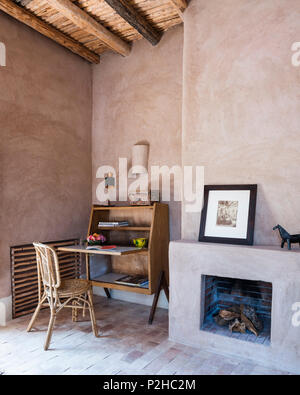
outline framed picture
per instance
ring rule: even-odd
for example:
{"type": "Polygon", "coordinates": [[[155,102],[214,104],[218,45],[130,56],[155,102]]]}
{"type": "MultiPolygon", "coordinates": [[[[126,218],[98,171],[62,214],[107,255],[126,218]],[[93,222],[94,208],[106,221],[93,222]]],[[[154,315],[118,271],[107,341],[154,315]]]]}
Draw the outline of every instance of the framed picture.
{"type": "Polygon", "coordinates": [[[257,189],[257,185],[208,185],[204,187],[204,204],[202,212],[199,236],[199,241],[204,242],[253,245],[255,219],[257,189]]]}

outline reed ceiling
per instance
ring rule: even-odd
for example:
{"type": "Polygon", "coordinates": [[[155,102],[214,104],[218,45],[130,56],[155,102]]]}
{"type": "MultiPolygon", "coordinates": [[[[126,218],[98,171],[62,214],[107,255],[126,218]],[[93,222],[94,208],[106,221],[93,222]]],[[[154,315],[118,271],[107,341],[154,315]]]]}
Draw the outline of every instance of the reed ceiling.
{"type": "Polygon", "coordinates": [[[157,45],[165,31],[176,25],[181,24],[183,20],[183,13],[187,6],[187,0],[0,0],[0,9],[15,18],[29,26],[92,63],[99,63],[100,55],[107,51],[113,51],[124,56],[128,56],[131,50],[132,42],[143,38],[149,41],[152,45],[157,45]]]}

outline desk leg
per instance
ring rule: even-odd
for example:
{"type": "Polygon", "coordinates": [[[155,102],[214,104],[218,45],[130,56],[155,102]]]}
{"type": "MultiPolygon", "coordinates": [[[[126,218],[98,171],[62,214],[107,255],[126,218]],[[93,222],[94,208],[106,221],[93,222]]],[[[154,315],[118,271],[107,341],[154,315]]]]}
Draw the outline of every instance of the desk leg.
{"type": "Polygon", "coordinates": [[[107,297],[107,298],[111,298],[111,296],[108,288],[104,288],[105,293],[107,297]]]}
{"type": "Polygon", "coordinates": [[[90,258],[89,254],[85,254],[86,262],[86,279],[90,281],[90,258]]]}
{"type": "Polygon", "coordinates": [[[151,325],[153,321],[157,306],[157,305],[161,290],[164,289],[168,302],[169,300],[169,290],[167,282],[163,271],[161,271],[159,279],[158,284],[154,297],[148,322],[149,325],[151,325]]]}

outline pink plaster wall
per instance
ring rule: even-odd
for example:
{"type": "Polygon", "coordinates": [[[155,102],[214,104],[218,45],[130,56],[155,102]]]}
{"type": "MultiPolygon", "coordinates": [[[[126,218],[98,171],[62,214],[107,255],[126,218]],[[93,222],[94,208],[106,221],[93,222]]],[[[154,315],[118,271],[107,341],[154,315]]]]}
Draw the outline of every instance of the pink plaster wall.
{"type": "MultiPolygon", "coordinates": [[[[185,14],[184,46],[183,105],[183,140],[182,155],[184,164],[205,166],[205,184],[225,184],[258,183],[258,195],[255,240],[256,244],[278,244],[278,239],[271,228],[279,222],[291,232],[300,232],[300,216],[299,207],[300,185],[299,171],[300,163],[300,89],[300,68],[296,68],[291,65],[291,46],[293,42],[300,41],[300,4],[298,0],[212,0],[192,0],[185,14]]],[[[183,238],[197,239],[198,235],[200,216],[185,214],[183,209],[183,238]]]]}
{"type": "MultiPolygon", "coordinates": [[[[124,58],[111,54],[103,56],[99,65],[93,67],[93,121],[92,144],[93,170],[93,201],[98,204],[95,191],[98,183],[103,180],[96,179],[96,169],[102,165],[109,165],[118,168],[118,157],[126,157],[131,161],[131,148],[137,142],[145,140],[150,143],[149,165],[170,166],[181,164],[181,141],[182,75],[183,27],[179,26],[165,34],[162,41],[154,48],[145,40],[134,43],[133,50],[129,57],[124,58]]],[[[171,236],[174,240],[180,238],[181,218],[181,203],[170,202],[171,236]]]]}
{"type": "Polygon", "coordinates": [[[0,241],[0,298],[10,295],[10,266],[9,247],[16,244],[29,243],[35,240],[46,241],[64,239],[85,235],[87,229],[91,199],[91,146],[90,142],[91,122],[91,68],[88,63],[20,23],[0,12],[0,41],[6,44],[7,52],[7,67],[0,67],[0,189],[1,234],[0,241]]]}
{"type": "MultiPolygon", "coordinates": [[[[95,190],[99,181],[94,177],[98,166],[106,164],[116,166],[119,157],[130,157],[132,144],[145,139],[150,143],[149,164],[172,166],[178,164],[205,165],[205,183],[259,183],[259,188],[255,242],[259,244],[277,243],[277,238],[270,229],[278,222],[293,232],[300,232],[298,204],[300,185],[298,173],[300,146],[298,135],[300,127],[299,104],[300,69],[291,65],[291,44],[300,40],[300,6],[298,0],[232,0],[220,1],[192,0],[185,14],[184,45],[182,26],[167,32],[158,47],[153,47],[144,40],[134,44],[131,56],[124,58],[111,54],[103,55],[101,64],[93,67],[92,172],[91,167],[91,69],[88,64],[59,46],[0,12],[0,40],[7,45],[7,68],[0,68],[0,166],[1,199],[0,278],[0,298],[10,294],[9,245],[31,242],[35,239],[48,240],[80,236],[86,232],[91,197],[96,204],[95,190]]],[[[188,215],[182,210],[182,232],[184,238],[197,239],[199,227],[199,215],[188,215]]],[[[171,237],[176,240],[181,235],[180,204],[171,204],[171,237]]]]}

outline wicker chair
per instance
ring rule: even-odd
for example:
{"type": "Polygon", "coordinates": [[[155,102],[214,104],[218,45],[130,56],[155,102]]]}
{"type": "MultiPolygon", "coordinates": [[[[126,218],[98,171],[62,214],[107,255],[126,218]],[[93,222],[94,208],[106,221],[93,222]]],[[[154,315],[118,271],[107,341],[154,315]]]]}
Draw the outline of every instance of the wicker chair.
{"type": "Polygon", "coordinates": [[[89,311],[94,335],[98,338],[98,333],[93,304],[92,295],[92,288],[89,281],[81,279],[73,279],[61,280],[60,275],[58,258],[54,249],[46,245],[38,243],[33,243],[36,251],[38,275],[39,302],[26,331],[30,332],[42,306],[50,307],[51,314],[44,349],[47,350],[51,340],[53,328],[57,313],[64,307],[72,308],[72,320],[76,322],[78,309],[83,310],[83,316],[85,313],[85,308],[88,307],[89,311]],[[42,294],[42,281],[44,290],[42,294]]]}

